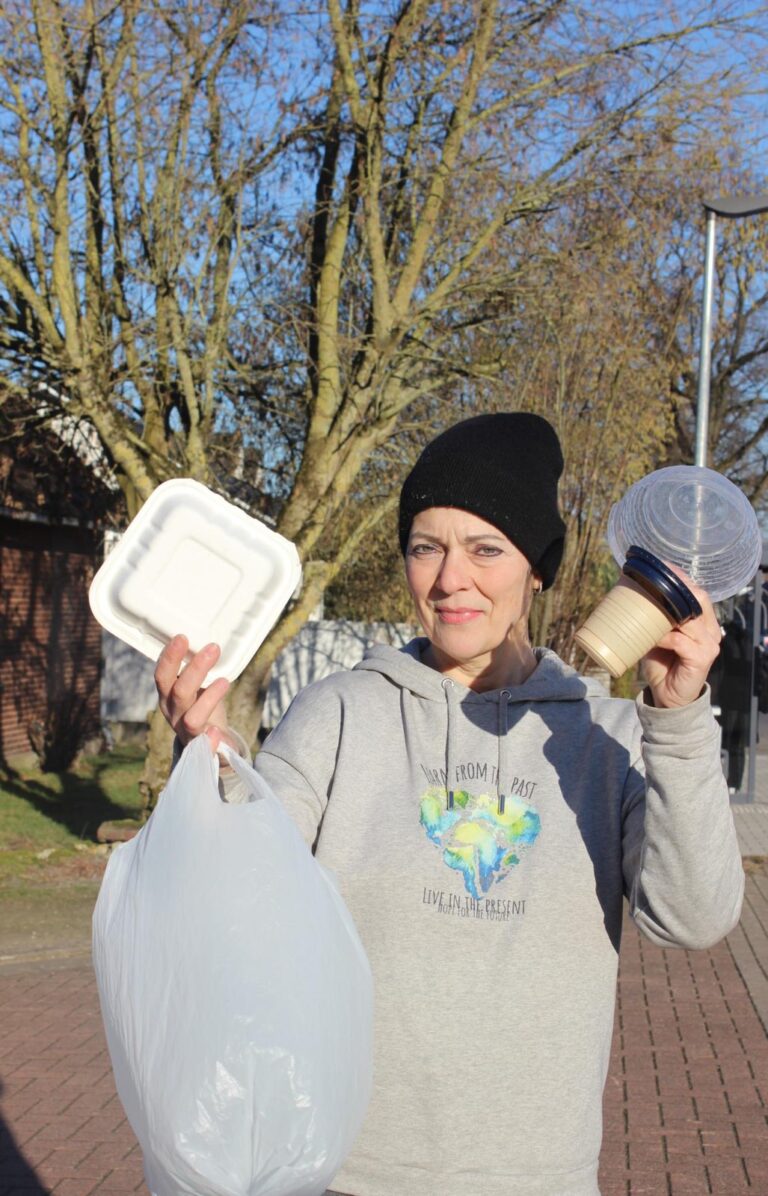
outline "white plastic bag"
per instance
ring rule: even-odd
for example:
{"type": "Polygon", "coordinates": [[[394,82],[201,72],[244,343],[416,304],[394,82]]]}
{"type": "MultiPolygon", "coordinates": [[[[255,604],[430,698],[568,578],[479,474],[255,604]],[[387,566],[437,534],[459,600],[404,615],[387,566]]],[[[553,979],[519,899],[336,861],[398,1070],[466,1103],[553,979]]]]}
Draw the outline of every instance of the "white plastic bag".
{"type": "Polygon", "coordinates": [[[148,1187],[157,1196],[320,1196],[344,1160],[360,1127],[368,1101],[371,1078],[372,983],[368,962],[349,914],[328,873],[316,861],[270,788],[242,759],[231,759],[253,798],[243,806],[221,802],[217,787],[218,766],[206,738],[202,735],[186,748],[147,826],[111,856],[93,916],[93,957],[105,1028],[119,1095],[142,1149],[148,1187]]]}

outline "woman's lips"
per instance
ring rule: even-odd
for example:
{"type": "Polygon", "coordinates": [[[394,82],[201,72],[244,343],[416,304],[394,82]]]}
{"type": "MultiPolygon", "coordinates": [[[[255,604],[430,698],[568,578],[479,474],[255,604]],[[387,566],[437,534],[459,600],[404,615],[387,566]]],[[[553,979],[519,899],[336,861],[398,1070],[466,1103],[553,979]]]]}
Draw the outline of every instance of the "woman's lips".
{"type": "Polygon", "coordinates": [[[435,612],[440,620],[442,622],[450,624],[460,624],[468,622],[481,615],[480,610],[469,608],[463,608],[453,609],[436,607],[435,612]]]}

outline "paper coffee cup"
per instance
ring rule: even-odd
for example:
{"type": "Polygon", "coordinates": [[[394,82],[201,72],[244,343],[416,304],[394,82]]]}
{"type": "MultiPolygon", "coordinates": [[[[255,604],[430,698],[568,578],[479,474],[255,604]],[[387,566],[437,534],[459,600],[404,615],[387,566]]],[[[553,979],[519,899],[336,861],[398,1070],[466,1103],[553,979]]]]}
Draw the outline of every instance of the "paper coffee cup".
{"type": "Polygon", "coordinates": [[[670,629],[702,614],[700,602],[680,575],[654,554],[638,545],[631,545],[627,552],[620,581],[602,601],[575,636],[576,643],[593,659],[608,669],[613,677],[619,677],[665,637],[670,629]]]}
{"type": "Polygon", "coordinates": [[[677,622],[645,589],[628,577],[622,576],[618,583],[602,600],[575,635],[575,641],[592,659],[606,667],[614,678],[620,677],[660,641],[677,622]]]}

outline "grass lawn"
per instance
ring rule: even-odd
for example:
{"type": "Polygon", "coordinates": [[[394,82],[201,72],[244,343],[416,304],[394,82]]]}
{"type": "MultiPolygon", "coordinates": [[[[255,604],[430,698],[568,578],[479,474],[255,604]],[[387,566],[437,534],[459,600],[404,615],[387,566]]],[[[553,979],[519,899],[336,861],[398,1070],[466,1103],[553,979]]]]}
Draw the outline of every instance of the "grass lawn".
{"type": "Polygon", "coordinates": [[[96,831],[101,822],[137,817],[142,809],[138,785],[144,762],[145,749],[131,745],[120,745],[110,752],[94,757],[84,757],[71,771],[62,774],[46,773],[36,770],[0,773],[0,887],[25,888],[30,885],[92,880],[95,862],[103,853],[96,845],[96,831]]]}

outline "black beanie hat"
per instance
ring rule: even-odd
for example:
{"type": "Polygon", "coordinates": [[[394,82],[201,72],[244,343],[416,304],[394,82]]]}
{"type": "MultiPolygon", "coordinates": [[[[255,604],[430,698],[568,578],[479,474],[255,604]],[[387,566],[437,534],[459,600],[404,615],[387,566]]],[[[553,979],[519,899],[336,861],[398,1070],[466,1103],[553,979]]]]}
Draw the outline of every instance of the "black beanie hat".
{"type": "Polygon", "coordinates": [[[565,527],[557,507],[557,484],[563,468],[563,458],[556,432],[544,418],[530,413],[516,412],[479,415],[450,427],[426,446],[403,485],[400,498],[399,535],[401,550],[405,555],[412,522],[417,513],[432,507],[456,507],[479,516],[502,531],[525,556],[541,577],[544,590],[552,585],[563,554],[565,527]]]}

